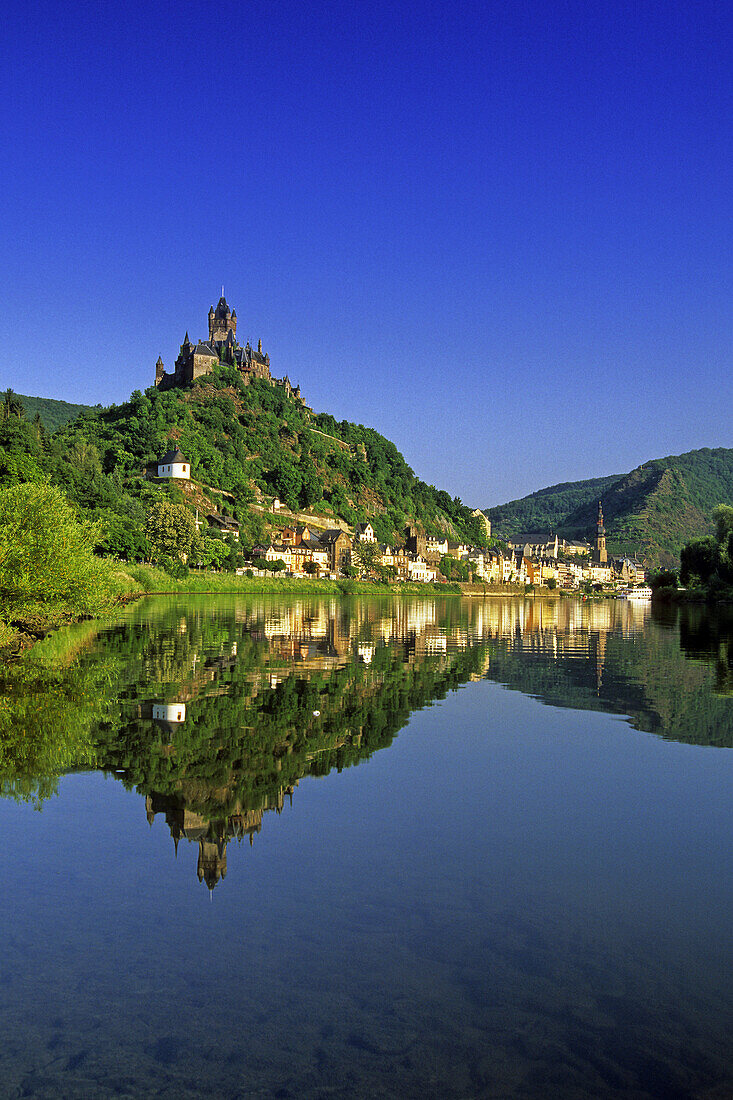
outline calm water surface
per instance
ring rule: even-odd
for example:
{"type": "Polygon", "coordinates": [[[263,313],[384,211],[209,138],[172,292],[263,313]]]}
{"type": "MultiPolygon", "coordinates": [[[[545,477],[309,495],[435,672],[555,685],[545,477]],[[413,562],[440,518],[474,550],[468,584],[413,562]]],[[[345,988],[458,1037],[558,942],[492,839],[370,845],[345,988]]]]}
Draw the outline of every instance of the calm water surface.
{"type": "Polygon", "coordinates": [[[112,624],[84,624],[52,637],[0,677],[0,821],[3,879],[0,895],[0,1097],[644,1097],[724,1099],[733,1095],[733,912],[731,801],[733,770],[733,623],[697,609],[660,615],[623,602],[202,598],[146,600],[112,624]]]}

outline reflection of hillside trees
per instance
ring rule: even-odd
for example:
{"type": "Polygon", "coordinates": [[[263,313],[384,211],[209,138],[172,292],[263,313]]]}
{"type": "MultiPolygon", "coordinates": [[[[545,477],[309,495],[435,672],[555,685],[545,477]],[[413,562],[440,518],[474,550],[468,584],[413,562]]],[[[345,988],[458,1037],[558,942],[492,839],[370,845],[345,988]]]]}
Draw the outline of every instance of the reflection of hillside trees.
{"type": "Polygon", "coordinates": [[[442,696],[483,668],[485,647],[477,647],[445,657],[429,657],[405,665],[402,652],[386,648],[376,650],[369,666],[357,659],[330,671],[302,676],[295,671],[271,687],[269,680],[252,682],[251,668],[237,664],[228,667],[187,705],[185,722],[178,725],[158,724],[145,716],[145,708],[101,733],[97,747],[100,767],[124,773],[124,783],[144,793],[183,799],[187,807],[201,815],[221,817],[281,804],[281,794],[291,792],[305,775],[321,776],[356,764],[391,742],[413,711],[442,696]]]}
{"type": "Polygon", "coordinates": [[[153,722],[143,700],[127,699],[121,718],[101,732],[97,746],[98,766],[122,775],[124,785],[145,795],[149,821],[162,812],[176,845],[182,837],[199,845],[198,876],[212,888],[226,873],[226,846],[229,839],[251,837],[261,829],[263,812],[280,809],[305,776],[321,776],[353,766],[390,744],[412,713],[484,671],[487,647],[477,646],[457,652],[406,660],[404,647],[374,649],[367,664],[355,654],[337,667],[303,672],[297,666],[284,676],[261,675],[272,667],[272,649],[251,643],[237,636],[237,659],[210,656],[177,691],[186,691],[185,722],[153,722]]]}
{"type": "Polygon", "coordinates": [[[78,767],[100,767],[120,773],[129,787],[167,802],[169,812],[196,813],[224,834],[234,825],[244,836],[260,825],[246,816],[279,807],[301,778],[351,766],[389,743],[411,713],[467,679],[485,675],[554,705],[627,713],[638,728],[697,744],[733,746],[733,719],[729,702],[714,693],[731,692],[731,616],[696,607],[655,611],[613,602],[490,600],[337,600],[265,597],[244,600],[164,598],[146,601],[131,610],[125,621],[104,628],[87,622],[48,638],[25,659],[0,671],[0,793],[43,800],[63,772],[78,767]],[[152,721],[153,704],[184,703],[185,721],[166,728],[152,721]]]}
{"type": "Polygon", "coordinates": [[[733,608],[724,606],[713,612],[708,608],[700,605],[683,605],[680,609],[679,627],[680,631],[680,646],[689,659],[710,664],[715,668],[716,692],[728,695],[733,694],[733,608]]]}
{"type": "MultiPolygon", "coordinates": [[[[720,672],[713,678],[710,667],[712,651],[699,664],[689,661],[676,632],[665,629],[651,629],[635,636],[632,645],[618,633],[590,633],[581,651],[575,654],[567,648],[560,658],[551,644],[539,648],[534,639],[518,635],[511,639],[499,639],[493,650],[489,677],[553,706],[604,711],[629,716],[635,728],[673,740],[693,744],[733,747],[733,711],[728,700],[714,693],[720,689],[720,672]]],[[[715,655],[723,648],[728,652],[729,633],[719,640],[715,655]]]]}
{"type": "Polygon", "coordinates": [[[26,659],[0,667],[0,796],[41,803],[55,792],[59,776],[74,768],[95,767],[97,762],[95,734],[100,721],[106,716],[117,681],[119,667],[117,659],[109,653],[99,660],[88,662],[77,659],[94,641],[98,628],[97,624],[83,623],[52,636],[36,647],[26,659]]]}

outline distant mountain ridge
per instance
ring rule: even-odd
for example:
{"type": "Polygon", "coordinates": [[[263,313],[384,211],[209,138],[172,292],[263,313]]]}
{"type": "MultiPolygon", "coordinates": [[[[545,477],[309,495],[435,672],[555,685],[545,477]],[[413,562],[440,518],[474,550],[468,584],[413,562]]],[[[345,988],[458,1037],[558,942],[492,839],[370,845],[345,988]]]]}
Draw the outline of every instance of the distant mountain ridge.
{"type": "Polygon", "coordinates": [[[497,535],[518,536],[526,531],[555,532],[567,538],[590,538],[594,537],[598,500],[602,501],[609,550],[614,553],[634,553],[653,567],[676,567],[683,543],[711,532],[711,513],[718,503],[733,503],[733,448],[703,449],[649,461],[628,473],[551,486],[520,499],[486,510],[497,535]]]}
{"type": "Polygon", "coordinates": [[[25,409],[27,420],[33,420],[38,413],[45,428],[50,431],[54,431],[59,427],[85,412],[90,411],[95,407],[84,404],[71,403],[61,400],[16,394],[15,395],[22,403],[25,409]]]}

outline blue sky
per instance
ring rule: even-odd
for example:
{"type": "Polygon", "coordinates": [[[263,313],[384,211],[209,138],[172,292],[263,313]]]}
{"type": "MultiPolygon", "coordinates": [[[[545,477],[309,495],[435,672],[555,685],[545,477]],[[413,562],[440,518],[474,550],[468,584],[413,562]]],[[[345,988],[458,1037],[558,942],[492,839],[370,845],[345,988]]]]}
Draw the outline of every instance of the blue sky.
{"type": "Polygon", "coordinates": [[[649,458],[706,446],[732,446],[732,10],[726,4],[658,2],[277,2],[31,3],[6,9],[2,97],[0,389],[107,405],[151,384],[158,353],[170,370],[186,330],[202,338],[222,284],[238,315],[240,337],[263,341],[276,375],[288,374],[314,409],[373,426],[397,444],[419,476],[474,505],[489,506],[555,482],[624,471],[649,458]]]}

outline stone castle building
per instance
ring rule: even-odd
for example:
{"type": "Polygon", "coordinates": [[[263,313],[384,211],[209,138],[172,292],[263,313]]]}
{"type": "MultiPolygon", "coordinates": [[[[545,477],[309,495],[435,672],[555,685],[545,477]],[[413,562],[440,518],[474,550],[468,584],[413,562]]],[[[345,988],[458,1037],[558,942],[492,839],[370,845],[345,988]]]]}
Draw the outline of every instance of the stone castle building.
{"type": "Polygon", "coordinates": [[[231,311],[223,293],[215,310],[213,306],[209,309],[208,322],[209,337],[207,341],[191,342],[187,331],[172,373],[166,373],[161,356],[156,363],[155,385],[162,390],[185,385],[210,372],[216,365],[223,364],[234,367],[240,371],[246,384],[254,378],[266,380],[271,384],[282,386],[297,400],[302,400],[299,386],[292,387],[287,376],[281,380],[273,378],[270,371],[269,354],[263,353],[261,339],[256,350],[248,342],[242,347],[237,340],[237,310],[231,311]]]}

